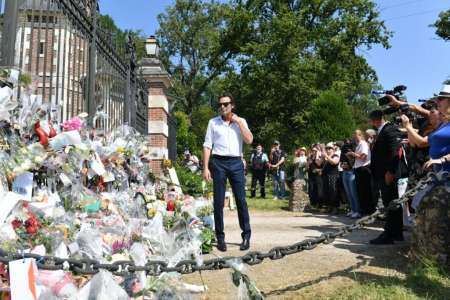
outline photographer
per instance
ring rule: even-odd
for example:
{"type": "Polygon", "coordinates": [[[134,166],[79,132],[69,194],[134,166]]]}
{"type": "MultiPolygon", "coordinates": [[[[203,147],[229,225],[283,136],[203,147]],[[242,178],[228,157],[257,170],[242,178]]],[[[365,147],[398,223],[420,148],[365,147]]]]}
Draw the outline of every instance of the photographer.
{"type": "Polygon", "coordinates": [[[319,144],[312,145],[312,147],[307,160],[307,165],[306,167],[308,171],[308,193],[310,198],[310,202],[312,206],[319,207],[323,204],[323,187],[322,172],[323,160],[321,156],[321,152],[319,144]]]}
{"type": "Polygon", "coordinates": [[[350,139],[346,139],[342,148],[340,158],[341,162],[341,166],[343,170],[342,175],[342,179],[345,191],[351,210],[348,216],[353,218],[357,218],[361,216],[359,201],[356,184],[355,175],[353,168],[355,160],[353,156],[349,155],[349,153],[353,153],[355,149],[354,145],[350,139]]]}
{"type": "MultiPolygon", "coordinates": [[[[385,121],[382,110],[377,110],[370,113],[369,118],[372,125],[378,132],[377,138],[373,146],[371,153],[371,171],[377,189],[381,190],[382,199],[385,207],[389,206],[390,202],[398,197],[398,191],[397,182],[395,179],[395,174],[397,170],[399,160],[398,155],[400,145],[399,142],[399,132],[396,125],[385,121]]],[[[403,240],[403,235],[402,208],[387,211],[386,221],[383,233],[375,239],[370,241],[371,244],[391,244],[396,240],[403,240]]]]}

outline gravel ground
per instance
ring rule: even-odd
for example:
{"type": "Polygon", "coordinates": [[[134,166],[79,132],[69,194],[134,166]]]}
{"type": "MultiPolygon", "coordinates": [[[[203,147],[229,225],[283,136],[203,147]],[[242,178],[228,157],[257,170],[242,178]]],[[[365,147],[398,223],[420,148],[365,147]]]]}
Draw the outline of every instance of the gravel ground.
{"type": "MultiPolygon", "coordinates": [[[[369,240],[377,236],[381,232],[380,223],[361,230],[358,230],[328,245],[321,245],[310,251],[305,251],[274,261],[266,260],[261,264],[254,266],[246,266],[246,272],[268,299],[313,299],[319,296],[328,296],[360,279],[374,279],[386,276],[403,276],[401,271],[405,266],[408,243],[404,242],[386,246],[372,246],[368,244],[369,240]]],[[[343,216],[331,216],[324,214],[320,214],[281,212],[268,212],[254,211],[250,213],[252,229],[251,251],[267,251],[276,246],[285,246],[302,240],[306,238],[316,237],[326,231],[332,231],[341,225],[351,223],[352,220],[343,216]]],[[[208,289],[206,293],[199,295],[199,299],[237,299],[237,290],[231,282],[230,270],[219,270],[193,274],[182,278],[187,282],[201,285],[203,280],[208,289]]],[[[239,250],[239,244],[241,240],[236,211],[228,211],[225,215],[225,231],[228,248],[226,253],[220,252],[215,249],[212,256],[239,256],[245,253],[239,250]]]]}

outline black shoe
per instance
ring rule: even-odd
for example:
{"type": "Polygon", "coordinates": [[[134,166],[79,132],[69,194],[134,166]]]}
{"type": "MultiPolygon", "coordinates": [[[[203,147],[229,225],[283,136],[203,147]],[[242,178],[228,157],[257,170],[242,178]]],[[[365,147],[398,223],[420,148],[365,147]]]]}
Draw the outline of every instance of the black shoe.
{"type": "Polygon", "coordinates": [[[240,245],[240,250],[243,251],[248,250],[250,247],[250,241],[248,239],[244,239],[240,245]]]}
{"type": "Polygon", "coordinates": [[[399,234],[401,235],[394,236],[393,239],[395,241],[404,241],[404,237],[403,234],[399,234]]]}
{"type": "Polygon", "coordinates": [[[394,242],[393,238],[392,238],[384,233],[382,233],[376,238],[372,240],[370,240],[370,244],[377,245],[393,244],[394,242]]]}
{"type": "Polygon", "coordinates": [[[225,242],[223,241],[219,241],[217,245],[217,249],[220,251],[225,252],[227,251],[227,246],[225,242]]]}

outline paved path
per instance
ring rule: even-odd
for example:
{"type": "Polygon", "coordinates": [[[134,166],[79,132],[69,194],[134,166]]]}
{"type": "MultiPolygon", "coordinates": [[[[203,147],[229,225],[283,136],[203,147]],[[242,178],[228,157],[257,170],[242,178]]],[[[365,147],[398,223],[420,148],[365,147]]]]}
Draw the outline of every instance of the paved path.
{"type": "MultiPolygon", "coordinates": [[[[378,235],[382,230],[379,225],[356,231],[328,245],[321,245],[310,251],[304,251],[275,261],[265,260],[262,264],[254,266],[247,266],[247,273],[256,284],[266,295],[268,299],[312,299],[319,295],[328,295],[333,293],[338,289],[351,285],[354,280],[401,274],[396,270],[402,270],[406,260],[404,254],[407,248],[407,242],[386,246],[369,246],[368,241],[378,235]]],[[[266,212],[254,211],[250,213],[252,229],[251,251],[267,251],[276,246],[285,246],[309,238],[319,236],[322,232],[334,230],[341,225],[351,223],[350,219],[343,216],[331,216],[323,214],[280,212],[266,212]]],[[[202,272],[203,279],[209,290],[200,296],[200,299],[237,299],[237,290],[232,283],[229,270],[202,272]]],[[[225,231],[228,250],[225,254],[214,249],[214,254],[221,256],[237,256],[245,254],[238,249],[241,241],[237,217],[237,212],[226,212],[225,221],[225,231]]],[[[201,276],[198,273],[183,277],[186,282],[197,284],[202,284],[201,276]]]]}

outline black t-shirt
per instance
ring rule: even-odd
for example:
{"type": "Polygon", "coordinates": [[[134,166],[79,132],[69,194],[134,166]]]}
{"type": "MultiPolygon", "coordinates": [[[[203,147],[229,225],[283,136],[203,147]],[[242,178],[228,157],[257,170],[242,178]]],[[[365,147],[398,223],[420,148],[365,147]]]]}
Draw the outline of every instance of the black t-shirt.
{"type": "MultiPolygon", "coordinates": [[[[280,149],[281,150],[277,150],[273,152],[272,153],[270,159],[270,163],[273,165],[277,164],[281,159],[281,158],[285,158],[286,159],[285,153],[284,151],[280,149]]],[[[283,162],[279,167],[280,170],[284,170],[285,166],[285,162],[283,162]]]]}
{"type": "MultiPolygon", "coordinates": [[[[334,165],[329,162],[325,162],[322,172],[322,175],[338,175],[338,164],[336,165],[334,165]]],[[[334,154],[333,153],[332,158],[336,157],[340,157],[338,155],[334,154]]]]}

